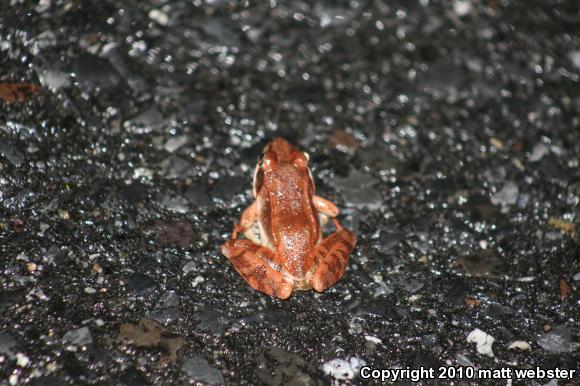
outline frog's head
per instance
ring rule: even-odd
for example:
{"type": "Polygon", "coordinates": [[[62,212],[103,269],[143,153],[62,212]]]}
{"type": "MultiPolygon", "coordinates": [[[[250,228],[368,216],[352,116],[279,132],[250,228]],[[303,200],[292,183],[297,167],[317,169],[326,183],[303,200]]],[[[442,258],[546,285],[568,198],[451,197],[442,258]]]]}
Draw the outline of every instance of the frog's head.
{"type": "Polygon", "coordinates": [[[305,178],[309,180],[313,193],[314,191],[314,182],[309,166],[308,168],[309,157],[308,153],[300,151],[283,138],[277,138],[268,143],[263,152],[260,156],[254,172],[253,185],[253,196],[257,197],[258,193],[264,184],[265,177],[278,170],[281,166],[293,168],[305,178]]]}

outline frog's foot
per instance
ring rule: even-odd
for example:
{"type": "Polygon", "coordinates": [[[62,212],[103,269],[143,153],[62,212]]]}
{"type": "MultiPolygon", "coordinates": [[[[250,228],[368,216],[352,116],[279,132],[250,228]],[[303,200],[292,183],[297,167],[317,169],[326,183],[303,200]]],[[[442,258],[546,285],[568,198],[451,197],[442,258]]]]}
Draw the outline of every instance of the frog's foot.
{"type": "Polygon", "coordinates": [[[353,250],[356,244],[356,237],[352,233],[345,229],[335,220],[338,230],[322,240],[317,246],[314,252],[316,261],[318,262],[318,267],[314,272],[310,280],[311,285],[314,290],[321,292],[325,290],[337,282],[343,275],[348,261],[348,257],[353,250]]]}
{"type": "Polygon", "coordinates": [[[222,253],[227,257],[234,268],[250,286],[256,290],[277,298],[284,299],[288,298],[292,292],[292,285],[284,278],[283,274],[272,267],[277,267],[277,259],[274,253],[270,249],[245,239],[236,239],[227,241],[222,247],[222,253]]]}

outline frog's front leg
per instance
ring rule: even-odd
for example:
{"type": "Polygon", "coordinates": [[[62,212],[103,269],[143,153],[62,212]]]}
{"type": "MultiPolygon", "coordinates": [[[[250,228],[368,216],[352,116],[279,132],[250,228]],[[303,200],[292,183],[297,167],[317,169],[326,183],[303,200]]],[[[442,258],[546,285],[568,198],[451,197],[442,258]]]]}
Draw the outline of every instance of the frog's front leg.
{"type": "Polygon", "coordinates": [[[339,209],[335,204],[328,200],[317,195],[313,196],[313,202],[314,206],[318,213],[320,224],[323,226],[327,224],[329,218],[333,218],[337,217],[339,213],[339,209]]]}
{"type": "Polygon", "coordinates": [[[337,217],[339,213],[338,207],[332,202],[328,200],[317,195],[313,196],[313,202],[316,209],[323,214],[331,218],[337,217]]]}
{"type": "Polygon", "coordinates": [[[284,299],[288,298],[292,292],[292,286],[275,267],[281,267],[280,260],[272,250],[255,243],[250,240],[240,239],[231,239],[222,246],[222,253],[227,257],[234,268],[250,286],[256,290],[277,298],[284,299]]]}
{"type": "Polygon", "coordinates": [[[343,228],[338,219],[332,219],[337,229],[338,230],[322,240],[316,247],[314,251],[314,260],[318,265],[310,280],[311,287],[319,292],[321,292],[333,285],[343,276],[348,260],[349,255],[352,253],[356,244],[356,238],[354,234],[343,228]]]}
{"type": "Polygon", "coordinates": [[[242,233],[249,239],[256,243],[259,243],[259,239],[258,239],[253,231],[253,226],[257,223],[258,215],[258,210],[257,201],[255,201],[242,212],[239,223],[234,225],[234,229],[232,235],[232,239],[238,239],[238,233],[242,233]]]}

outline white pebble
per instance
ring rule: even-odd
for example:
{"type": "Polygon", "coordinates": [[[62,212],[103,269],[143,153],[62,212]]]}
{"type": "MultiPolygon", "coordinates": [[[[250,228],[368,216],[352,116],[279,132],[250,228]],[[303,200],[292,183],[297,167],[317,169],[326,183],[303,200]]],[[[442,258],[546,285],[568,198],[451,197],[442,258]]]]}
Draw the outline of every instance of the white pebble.
{"type": "Polygon", "coordinates": [[[365,340],[366,340],[376,344],[382,344],[382,340],[374,336],[366,335],[364,336],[365,340]]]}
{"type": "Polygon", "coordinates": [[[28,261],[29,259],[30,258],[26,255],[21,253],[17,255],[16,258],[17,261],[28,261]]]}
{"type": "Polygon", "coordinates": [[[546,145],[542,143],[537,143],[534,147],[528,159],[532,162],[536,162],[541,160],[545,155],[549,153],[549,149],[546,145]]]}
{"type": "Polygon", "coordinates": [[[39,288],[35,288],[29,292],[26,298],[30,300],[33,296],[41,300],[45,301],[49,300],[49,299],[43,291],[43,290],[39,288]]]}
{"type": "Polygon", "coordinates": [[[201,276],[197,276],[193,281],[192,283],[192,287],[196,287],[199,284],[203,282],[204,282],[205,279],[201,276]]]}
{"type": "Polygon", "coordinates": [[[192,261],[191,261],[187,263],[182,267],[182,271],[186,274],[196,269],[196,264],[192,261]]]}
{"type": "Polygon", "coordinates": [[[580,50],[575,50],[577,51],[572,51],[568,53],[568,58],[573,64],[576,68],[580,69],[580,50]]]}
{"type": "Polygon", "coordinates": [[[169,18],[167,14],[157,9],[152,9],[149,13],[148,15],[151,20],[155,21],[161,25],[165,26],[169,22],[169,18]]]}
{"type": "Polygon", "coordinates": [[[25,354],[21,353],[17,353],[16,355],[17,363],[18,366],[23,367],[27,366],[30,362],[30,360],[25,354]]]}
{"type": "Polygon", "coordinates": [[[164,146],[164,149],[169,152],[174,152],[180,148],[188,142],[189,138],[188,136],[184,135],[180,136],[170,137],[166,142],[164,146]]]}
{"type": "Polygon", "coordinates": [[[136,179],[142,178],[147,179],[152,179],[153,175],[153,171],[149,169],[142,167],[140,168],[136,168],[133,173],[133,178],[136,179]]]}
{"type": "Polygon", "coordinates": [[[492,345],[496,339],[490,335],[479,329],[474,329],[467,337],[467,342],[472,343],[476,343],[476,348],[478,353],[492,357],[494,357],[494,354],[492,350],[492,345]]]}
{"type": "Polygon", "coordinates": [[[453,7],[456,14],[461,17],[466,15],[472,11],[472,6],[471,1],[467,0],[459,0],[454,2],[453,7]]]}
{"type": "Polygon", "coordinates": [[[349,380],[354,378],[358,373],[361,367],[365,365],[365,362],[361,359],[355,357],[351,357],[348,361],[343,359],[334,359],[330,361],[323,364],[322,369],[324,373],[338,380],[349,380]]]}
{"type": "Polygon", "coordinates": [[[524,341],[515,341],[509,345],[508,348],[511,349],[517,349],[515,348],[522,350],[531,350],[531,345],[528,343],[524,341]]]}

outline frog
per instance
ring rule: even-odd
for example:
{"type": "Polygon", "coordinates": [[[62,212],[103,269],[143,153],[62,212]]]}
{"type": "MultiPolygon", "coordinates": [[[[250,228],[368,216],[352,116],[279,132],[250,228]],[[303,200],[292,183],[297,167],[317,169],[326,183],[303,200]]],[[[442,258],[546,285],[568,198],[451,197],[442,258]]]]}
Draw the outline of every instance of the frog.
{"type": "Polygon", "coordinates": [[[351,254],[356,246],[356,236],[344,227],[337,218],[340,210],[334,203],[316,194],[313,176],[309,166],[309,154],[299,150],[284,138],[275,138],[266,145],[254,170],[252,189],[254,201],[242,213],[239,221],[235,225],[230,239],[222,245],[221,251],[233,267],[251,288],[274,298],[288,299],[294,291],[314,290],[319,293],[327,290],[343,277],[351,254]],[[323,227],[329,219],[333,222],[335,231],[328,235],[323,235],[323,227]]]}

